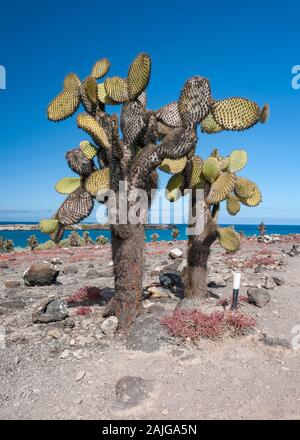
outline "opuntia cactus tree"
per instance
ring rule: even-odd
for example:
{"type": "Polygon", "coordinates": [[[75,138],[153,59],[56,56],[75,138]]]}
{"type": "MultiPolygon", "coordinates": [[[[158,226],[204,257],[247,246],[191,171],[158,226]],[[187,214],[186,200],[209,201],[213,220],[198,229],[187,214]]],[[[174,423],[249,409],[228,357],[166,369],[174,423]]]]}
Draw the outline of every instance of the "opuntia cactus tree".
{"type": "Polygon", "coordinates": [[[96,197],[99,202],[106,202],[105,196],[111,189],[115,195],[114,222],[111,222],[112,250],[115,280],[115,295],[108,309],[116,314],[119,320],[119,329],[127,329],[141,309],[144,247],[144,223],[146,211],[141,213],[139,222],[132,222],[129,216],[126,224],[119,219],[136,204],[137,198],[132,195],[135,189],[143,189],[148,196],[148,208],[151,202],[150,192],[157,187],[157,167],[164,171],[178,174],[189,164],[194,154],[197,142],[197,126],[204,121],[210,130],[218,130],[225,117],[227,125],[235,125],[231,112],[236,112],[236,106],[245,107],[251,112],[244,112],[243,125],[248,127],[258,122],[261,112],[253,112],[259,107],[250,101],[237,98],[226,101],[217,101],[212,98],[209,81],[203,77],[195,76],[186,81],[179,95],[178,102],[173,102],[156,111],[151,111],[146,108],[146,89],[150,80],[151,60],[147,54],[139,54],[132,63],[125,78],[117,76],[102,79],[107,73],[111,64],[106,58],[96,62],[89,76],[82,81],[74,74],[67,75],[63,84],[63,90],[51,103],[48,108],[48,118],[53,121],[61,121],[74,114],[82,104],[86,112],[77,115],[77,126],[92,138],[82,141],[78,148],[68,151],[66,159],[70,168],[79,176],[63,178],[56,185],[57,191],[68,196],[51,220],[41,221],[41,230],[51,235],[52,239],[57,242],[61,239],[66,226],[80,222],[91,213],[96,197]],[[109,107],[121,105],[120,117],[108,112],[109,107]],[[130,195],[124,198],[120,191],[120,182],[125,183],[130,195]]]}
{"type": "MultiPolygon", "coordinates": [[[[215,148],[209,157],[205,160],[198,156],[189,158],[183,170],[173,175],[169,181],[167,187],[166,195],[169,200],[176,201],[190,189],[191,217],[190,227],[195,227],[199,213],[197,209],[197,190],[202,190],[201,211],[202,218],[201,232],[188,236],[188,263],[184,273],[185,297],[203,297],[207,295],[207,266],[211,245],[217,240],[224,249],[229,252],[236,252],[240,246],[240,236],[232,227],[218,227],[218,219],[221,203],[225,202],[228,214],[234,216],[240,211],[241,205],[256,207],[262,200],[261,191],[255,183],[247,178],[239,176],[237,173],[245,167],[248,159],[246,150],[233,150],[229,156],[222,157],[215,148]]],[[[230,130],[244,130],[251,127],[256,121],[266,122],[269,112],[268,104],[264,106],[262,110],[255,104],[239,98],[223,101],[217,113],[211,113],[201,122],[202,131],[211,134],[225,129],[230,130]],[[222,105],[227,110],[222,115],[222,105]]]]}

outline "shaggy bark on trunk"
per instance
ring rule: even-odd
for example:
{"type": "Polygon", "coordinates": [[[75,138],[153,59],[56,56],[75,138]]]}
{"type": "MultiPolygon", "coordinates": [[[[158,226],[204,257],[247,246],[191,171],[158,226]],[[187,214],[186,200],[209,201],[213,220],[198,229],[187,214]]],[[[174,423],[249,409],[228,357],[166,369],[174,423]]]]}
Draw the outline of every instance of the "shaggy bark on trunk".
{"type": "MultiPolygon", "coordinates": [[[[198,234],[189,236],[188,243],[187,267],[184,274],[185,297],[190,298],[204,298],[207,294],[207,265],[211,246],[217,238],[217,229],[216,218],[218,209],[216,206],[211,210],[210,206],[204,205],[204,221],[203,230],[198,234]]],[[[196,211],[196,204],[195,189],[193,189],[191,196],[191,216],[195,219],[196,211]]],[[[196,222],[192,222],[189,227],[194,227],[196,222]]]]}
{"type": "Polygon", "coordinates": [[[142,287],[144,259],[144,227],[141,225],[130,225],[127,229],[127,235],[125,236],[117,230],[121,226],[112,227],[112,253],[114,264],[115,288],[114,304],[115,306],[115,313],[119,320],[119,329],[124,329],[129,327],[131,323],[135,320],[136,316],[141,310],[142,296],[142,287]]]}

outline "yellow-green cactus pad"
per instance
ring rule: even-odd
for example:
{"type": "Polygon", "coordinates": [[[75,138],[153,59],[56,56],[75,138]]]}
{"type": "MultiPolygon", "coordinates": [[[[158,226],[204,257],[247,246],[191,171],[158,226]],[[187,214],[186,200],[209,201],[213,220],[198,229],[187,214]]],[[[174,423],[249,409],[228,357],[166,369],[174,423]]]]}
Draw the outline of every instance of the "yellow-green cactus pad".
{"type": "Polygon", "coordinates": [[[40,230],[42,232],[46,234],[49,234],[54,233],[58,226],[58,220],[56,219],[50,219],[48,220],[41,220],[39,224],[40,230]]]}
{"type": "Polygon", "coordinates": [[[167,173],[176,174],[182,172],[185,167],[187,162],[187,158],[185,157],[180,158],[182,159],[175,160],[166,158],[162,163],[160,167],[159,166],[160,170],[161,170],[167,173]]]}
{"type": "Polygon", "coordinates": [[[105,75],[108,71],[110,67],[110,62],[107,58],[103,58],[95,63],[92,70],[91,75],[93,77],[96,79],[99,79],[105,75]]]}
{"type": "Polygon", "coordinates": [[[91,212],[93,208],[93,198],[84,188],[79,188],[70,194],[60,208],[57,213],[57,218],[60,224],[65,225],[72,225],[77,223],[88,217],[91,212]]]}
{"type": "Polygon", "coordinates": [[[79,94],[73,92],[68,90],[64,90],[49,104],[48,109],[48,116],[49,120],[54,121],[60,121],[65,119],[71,116],[75,113],[78,108],[80,104],[80,99],[79,94]]]}
{"type": "Polygon", "coordinates": [[[220,245],[226,250],[230,252],[236,252],[240,247],[240,238],[236,231],[229,227],[225,227],[227,228],[218,228],[218,236],[220,245]]]}
{"type": "Polygon", "coordinates": [[[118,103],[123,103],[127,101],[128,101],[127,81],[119,77],[113,77],[111,78],[107,78],[104,83],[105,90],[110,99],[118,103]]]}
{"type": "Polygon", "coordinates": [[[206,200],[208,204],[216,204],[226,199],[227,196],[231,193],[234,188],[236,179],[235,175],[230,173],[225,173],[220,175],[217,179],[212,185],[210,191],[206,200]]]}
{"type": "Polygon", "coordinates": [[[88,141],[83,141],[81,142],[80,143],[80,148],[86,158],[91,160],[97,155],[98,149],[98,148],[88,141]]]}
{"type": "Polygon", "coordinates": [[[213,116],[217,123],[226,130],[232,130],[241,131],[250,128],[258,122],[260,114],[260,110],[259,106],[255,103],[251,101],[244,98],[230,98],[222,100],[219,101],[215,101],[212,107],[212,112],[213,116]]]}
{"type": "Polygon", "coordinates": [[[89,77],[85,80],[84,84],[86,93],[89,99],[95,104],[98,102],[98,85],[95,78],[93,77],[89,77]]]}
{"type": "Polygon", "coordinates": [[[240,210],[240,202],[238,198],[234,195],[232,194],[228,196],[226,202],[226,206],[227,210],[230,215],[236,215],[240,210]]]}
{"type": "Polygon", "coordinates": [[[190,188],[194,188],[198,182],[199,182],[202,170],[203,162],[203,160],[198,156],[192,157],[190,170],[188,174],[188,187],[190,188]]]}
{"type": "Polygon", "coordinates": [[[259,119],[262,124],[266,123],[269,118],[270,114],[270,108],[268,104],[265,104],[263,107],[259,116],[259,119]]]}
{"type": "Polygon", "coordinates": [[[182,173],[179,173],[172,176],[167,185],[165,194],[167,199],[171,202],[175,202],[176,201],[180,198],[182,194],[181,190],[184,182],[184,177],[182,173]]]}
{"type": "Polygon", "coordinates": [[[237,176],[236,181],[236,183],[234,191],[237,197],[242,198],[247,198],[251,197],[254,192],[256,187],[255,183],[245,178],[237,176]]]}
{"type": "Polygon", "coordinates": [[[216,180],[220,173],[221,169],[220,163],[218,159],[214,157],[210,157],[204,161],[202,167],[202,174],[206,180],[212,183],[216,180]]]}
{"type": "Polygon", "coordinates": [[[212,114],[210,112],[205,119],[201,122],[201,131],[208,134],[214,134],[223,131],[223,129],[215,120],[212,114]]]}
{"type": "Polygon", "coordinates": [[[232,172],[236,172],[240,170],[246,166],[248,158],[247,153],[246,151],[242,150],[233,150],[230,156],[229,163],[229,171],[232,172]]]}
{"type": "Polygon", "coordinates": [[[85,187],[86,189],[91,195],[96,196],[100,190],[106,190],[110,188],[110,174],[109,169],[108,167],[101,170],[96,171],[89,176],[85,183],[85,187]]]}
{"type": "Polygon", "coordinates": [[[72,73],[71,73],[67,75],[64,80],[64,91],[79,92],[81,82],[79,78],[76,74],[72,73]]]}
{"type": "Polygon", "coordinates": [[[81,179],[79,178],[67,177],[68,178],[64,178],[58,181],[55,186],[55,190],[59,193],[64,194],[69,194],[76,190],[76,189],[80,187],[81,181],[81,179]]]}
{"type": "Polygon", "coordinates": [[[86,113],[83,113],[77,116],[77,123],[78,127],[82,129],[90,135],[93,139],[97,145],[102,146],[106,148],[110,148],[110,144],[104,129],[103,128],[95,118],[90,115],[86,113]]]}
{"type": "Polygon", "coordinates": [[[258,205],[262,200],[262,196],[260,191],[258,187],[255,184],[255,188],[251,196],[247,198],[245,197],[239,197],[239,200],[245,205],[250,207],[254,207],[258,205]]]}
{"type": "Polygon", "coordinates": [[[139,54],[136,58],[131,65],[128,72],[128,95],[130,100],[135,100],[146,88],[149,82],[151,71],[151,61],[150,57],[146,54],[139,54]]]}
{"type": "Polygon", "coordinates": [[[103,104],[113,105],[117,105],[118,103],[110,98],[105,89],[104,83],[100,83],[99,85],[98,83],[97,95],[98,93],[98,100],[103,104]]]}

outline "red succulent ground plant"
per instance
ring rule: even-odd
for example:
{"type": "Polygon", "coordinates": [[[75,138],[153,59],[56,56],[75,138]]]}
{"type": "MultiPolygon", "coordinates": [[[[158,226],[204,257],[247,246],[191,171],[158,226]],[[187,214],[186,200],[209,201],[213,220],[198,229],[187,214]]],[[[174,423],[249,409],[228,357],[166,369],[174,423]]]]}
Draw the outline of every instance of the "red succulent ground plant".
{"type": "Polygon", "coordinates": [[[217,339],[224,335],[225,332],[229,330],[233,335],[237,335],[243,332],[244,330],[255,327],[256,322],[254,318],[239,312],[215,312],[211,314],[206,314],[198,310],[190,310],[186,311],[176,310],[173,313],[162,318],[161,324],[166,327],[169,333],[173,336],[183,339],[189,338],[193,341],[200,337],[204,337],[212,339],[217,339]]]}
{"type": "Polygon", "coordinates": [[[92,313],[92,311],[91,307],[85,306],[81,306],[76,309],[75,314],[79,316],[84,316],[88,315],[92,313]]]}
{"type": "Polygon", "coordinates": [[[87,286],[80,288],[77,292],[71,295],[66,298],[66,301],[69,306],[86,305],[94,304],[94,303],[98,302],[101,297],[101,289],[100,289],[96,287],[90,287],[87,286]]]}

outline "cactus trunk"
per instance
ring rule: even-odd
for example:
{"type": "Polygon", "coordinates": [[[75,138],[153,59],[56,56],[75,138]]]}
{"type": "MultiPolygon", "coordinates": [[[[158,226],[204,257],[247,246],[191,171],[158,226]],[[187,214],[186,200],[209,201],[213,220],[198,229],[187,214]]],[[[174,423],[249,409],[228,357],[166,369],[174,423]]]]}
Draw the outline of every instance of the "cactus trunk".
{"type": "Polygon", "coordinates": [[[144,255],[144,229],[143,225],[115,225],[112,229],[112,250],[114,265],[115,284],[114,311],[119,320],[119,330],[127,330],[141,310],[142,300],[143,259],[144,255]]]}
{"type": "MultiPolygon", "coordinates": [[[[188,298],[204,298],[207,294],[207,264],[211,246],[217,237],[217,228],[209,207],[205,207],[205,223],[202,232],[197,235],[190,235],[188,241],[188,253],[187,262],[188,264],[185,270],[184,275],[185,297],[188,298]]],[[[192,214],[195,215],[195,196],[193,193],[191,201],[192,205],[192,214]]],[[[195,225],[190,222],[190,227],[195,225]]]]}

